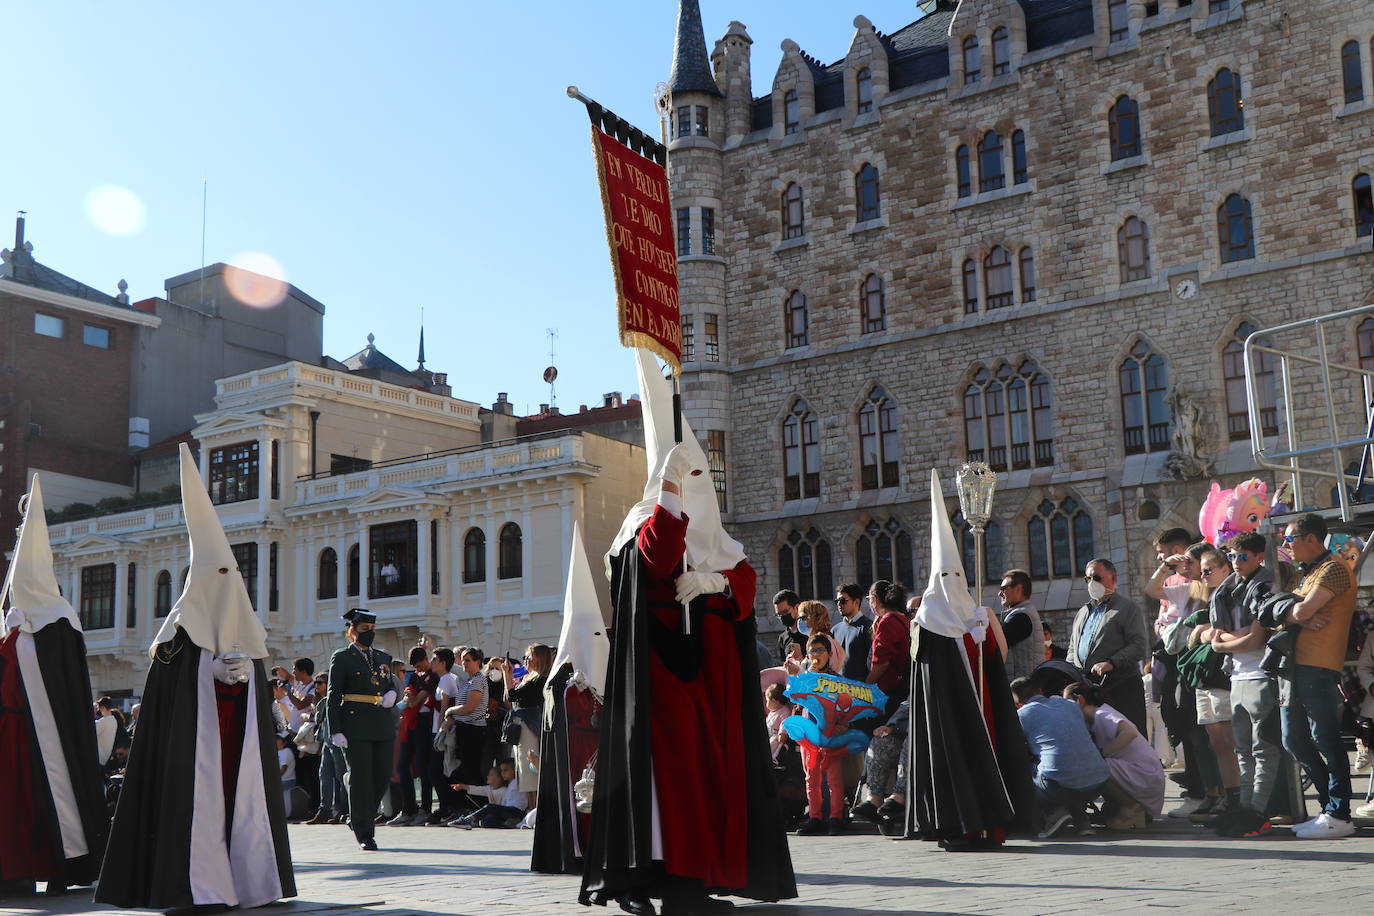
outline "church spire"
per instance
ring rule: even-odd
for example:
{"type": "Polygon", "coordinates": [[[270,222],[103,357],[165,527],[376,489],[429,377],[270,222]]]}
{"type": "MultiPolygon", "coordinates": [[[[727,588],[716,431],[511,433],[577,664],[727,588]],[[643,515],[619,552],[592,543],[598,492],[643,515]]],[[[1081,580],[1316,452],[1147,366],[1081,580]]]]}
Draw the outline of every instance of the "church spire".
{"type": "Polygon", "coordinates": [[[669,88],[672,93],[693,92],[703,92],[718,96],[722,95],[714,79],[708,55],[698,0],[680,0],[672,71],[669,80],[669,88]]]}
{"type": "Polygon", "coordinates": [[[417,371],[424,370],[425,364],[424,330],[423,325],[423,309],[421,309],[421,320],[419,336],[418,361],[417,371]]]}

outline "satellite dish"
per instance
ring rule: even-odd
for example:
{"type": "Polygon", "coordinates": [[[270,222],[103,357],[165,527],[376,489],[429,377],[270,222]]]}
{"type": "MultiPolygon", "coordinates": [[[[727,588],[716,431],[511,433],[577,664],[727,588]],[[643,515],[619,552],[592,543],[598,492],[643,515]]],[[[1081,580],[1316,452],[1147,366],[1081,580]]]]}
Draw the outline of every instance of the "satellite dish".
{"type": "Polygon", "coordinates": [[[546,383],[552,384],[558,376],[558,370],[553,366],[549,366],[544,370],[543,377],[543,381],[546,383]]]}

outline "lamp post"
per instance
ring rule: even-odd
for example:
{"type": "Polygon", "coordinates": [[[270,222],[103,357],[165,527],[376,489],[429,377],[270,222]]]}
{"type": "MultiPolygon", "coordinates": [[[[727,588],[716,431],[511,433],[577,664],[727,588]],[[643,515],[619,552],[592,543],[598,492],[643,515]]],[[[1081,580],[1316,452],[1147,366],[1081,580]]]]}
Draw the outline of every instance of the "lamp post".
{"type": "MultiPolygon", "coordinates": [[[[984,568],[984,537],[985,527],[991,516],[992,503],[997,483],[996,474],[983,461],[971,461],[963,464],[956,475],[956,486],[961,511],[970,528],[975,543],[974,598],[977,606],[983,606],[984,568]]],[[[982,649],[979,653],[978,691],[980,706],[983,696],[982,649]]]]}

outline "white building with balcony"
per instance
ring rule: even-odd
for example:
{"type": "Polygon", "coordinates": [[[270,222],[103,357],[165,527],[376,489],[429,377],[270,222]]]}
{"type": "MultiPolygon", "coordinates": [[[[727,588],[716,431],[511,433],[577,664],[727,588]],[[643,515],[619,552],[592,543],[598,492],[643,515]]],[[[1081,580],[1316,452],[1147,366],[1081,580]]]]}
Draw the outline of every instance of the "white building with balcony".
{"type": "MultiPolygon", "coordinates": [[[[225,527],[258,614],[266,626],[276,664],[309,655],[319,666],[341,642],[342,612],[363,605],[379,614],[379,646],[401,655],[425,632],[442,644],[476,645],[489,654],[516,653],[531,641],[554,642],[559,634],[566,567],[575,521],[594,555],[604,550],[644,485],[646,460],[641,446],[578,430],[558,430],[525,437],[483,441],[482,409],[475,403],[338,370],[293,362],[218,380],[215,411],[195,417],[201,472],[225,527]]],[[[139,692],[145,676],[148,646],[179,592],[189,566],[189,546],[179,504],[163,504],[51,525],[57,577],[81,613],[95,689],[118,696],[139,692]]]]}

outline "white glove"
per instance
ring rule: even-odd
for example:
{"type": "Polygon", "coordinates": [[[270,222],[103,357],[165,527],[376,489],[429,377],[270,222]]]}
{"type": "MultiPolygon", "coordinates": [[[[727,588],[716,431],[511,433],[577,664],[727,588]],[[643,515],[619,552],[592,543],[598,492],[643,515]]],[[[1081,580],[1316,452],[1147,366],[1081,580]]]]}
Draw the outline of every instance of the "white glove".
{"type": "Polygon", "coordinates": [[[219,657],[215,657],[212,661],[211,671],[214,679],[227,685],[245,683],[251,678],[251,661],[246,658],[234,658],[227,661],[219,657]]]}
{"type": "Polygon", "coordinates": [[[22,611],[16,607],[12,607],[6,615],[4,619],[4,630],[12,630],[19,629],[25,622],[26,618],[22,611]]]}
{"type": "Polygon", "coordinates": [[[347,737],[340,733],[336,733],[331,736],[330,741],[332,745],[341,749],[346,749],[348,745],[347,737]]]}
{"type": "Polygon", "coordinates": [[[397,693],[393,690],[389,690],[381,697],[381,704],[382,708],[390,709],[396,704],[397,698],[397,693]]]}
{"type": "Polygon", "coordinates": [[[686,443],[678,443],[665,453],[654,472],[653,476],[662,481],[671,483],[680,487],[683,479],[687,476],[695,476],[702,473],[702,468],[695,466],[694,456],[688,450],[686,443]]]}
{"type": "Polygon", "coordinates": [[[973,618],[973,622],[969,629],[969,631],[975,642],[981,644],[984,640],[986,636],[990,610],[986,607],[980,606],[975,608],[973,618]]]}
{"type": "Polygon", "coordinates": [[[686,604],[700,595],[725,592],[727,583],[723,574],[716,572],[706,572],[688,571],[680,575],[676,581],[676,597],[678,602],[686,604]]]}

